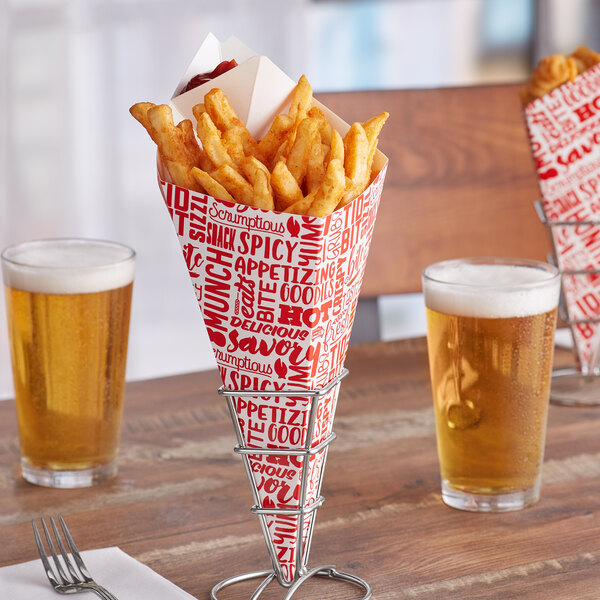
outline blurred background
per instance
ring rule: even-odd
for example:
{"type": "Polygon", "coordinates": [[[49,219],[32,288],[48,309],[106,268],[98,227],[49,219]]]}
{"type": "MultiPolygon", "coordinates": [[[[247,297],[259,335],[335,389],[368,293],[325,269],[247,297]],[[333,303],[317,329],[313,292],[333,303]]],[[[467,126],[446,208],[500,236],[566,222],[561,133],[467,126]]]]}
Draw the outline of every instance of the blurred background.
{"type": "MultiPolygon", "coordinates": [[[[215,364],[174,231],[156,183],[154,146],[140,125],[127,112],[136,101],[166,102],[207,33],[212,32],[223,41],[233,34],[258,53],[268,56],[295,80],[305,72],[315,91],[461,86],[524,81],[541,56],[568,52],[583,44],[600,51],[600,0],[156,0],[0,0],[0,246],[34,238],[73,236],[97,237],[124,242],[137,250],[138,261],[133,304],[127,379],[131,380],[210,368],[215,364]]],[[[381,299],[382,335],[385,340],[424,333],[420,297],[381,299]]],[[[0,398],[13,396],[4,304],[0,301],[0,398]]]]}

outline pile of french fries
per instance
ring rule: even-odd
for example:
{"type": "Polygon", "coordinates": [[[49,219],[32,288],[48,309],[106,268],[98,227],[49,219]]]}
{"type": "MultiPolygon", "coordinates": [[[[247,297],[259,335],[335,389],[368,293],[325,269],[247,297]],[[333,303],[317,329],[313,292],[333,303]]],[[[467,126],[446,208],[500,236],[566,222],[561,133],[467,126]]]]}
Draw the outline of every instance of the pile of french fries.
{"type": "Polygon", "coordinates": [[[319,217],[323,217],[344,206],[363,192],[374,177],[373,162],[381,129],[389,116],[386,111],[362,123],[353,123],[344,137],[328,123],[321,109],[313,104],[312,88],[303,74],[293,91],[289,112],[275,116],[263,139],[255,140],[237,115],[221,89],[214,88],[204,96],[204,103],[192,107],[197,129],[188,118],[175,126],[170,106],[146,102],[136,103],[129,111],[146,129],[158,148],[160,159],[174,184],[221,199],[259,208],[319,217]]]}

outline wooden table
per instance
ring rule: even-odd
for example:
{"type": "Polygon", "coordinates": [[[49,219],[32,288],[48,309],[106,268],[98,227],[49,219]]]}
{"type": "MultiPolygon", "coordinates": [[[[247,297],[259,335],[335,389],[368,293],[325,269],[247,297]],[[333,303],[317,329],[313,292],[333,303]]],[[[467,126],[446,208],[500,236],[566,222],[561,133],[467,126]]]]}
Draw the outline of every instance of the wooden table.
{"type": "Polygon", "coordinates": [[[421,272],[424,267],[439,260],[469,256],[510,256],[545,260],[550,249],[548,234],[535,212],[534,203],[541,195],[519,98],[519,83],[445,88],[351,91],[317,94],[319,101],[349,122],[361,121],[382,111],[389,111],[390,117],[382,130],[378,147],[390,160],[361,292],[363,297],[421,291],[421,272]]]}
{"type": "MultiPolygon", "coordinates": [[[[339,437],[331,447],[322,490],[326,500],[317,517],[310,564],[330,564],[368,580],[377,600],[416,599],[548,599],[597,600],[600,596],[600,409],[551,407],[541,502],[525,511],[502,514],[474,514],[450,509],[441,503],[432,409],[424,339],[351,347],[346,364],[351,373],[342,384],[335,429],[339,437]]],[[[253,501],[240,457],[233,454],[234,436],[225,402],[215,394],[220,382],[216,371],[128,384],[120,468],[117,478],[91,489],[53,490],[28,485],[18,475],[18,446],[14,403],[0,402],[0,566],[37,558],[29,521],[44,514],[63,513],[81,549],[116,545],[201,600],[209,597],[210,588],[224,577],[269,568],[269,561],[257,518],[248,511],[253,501]]],[[[343,583],[320,580],[317,594],[295,596],[324,599],[358,598],[355,588],[343,583]]],[[[222,593],[231,600],[250,597],[239,587],[222,593]]],[[[557,362],[570,363],[570,353],[558,352],[557,362]]],[[[264,598],[282,598],[280,587],[264,598]]]]}

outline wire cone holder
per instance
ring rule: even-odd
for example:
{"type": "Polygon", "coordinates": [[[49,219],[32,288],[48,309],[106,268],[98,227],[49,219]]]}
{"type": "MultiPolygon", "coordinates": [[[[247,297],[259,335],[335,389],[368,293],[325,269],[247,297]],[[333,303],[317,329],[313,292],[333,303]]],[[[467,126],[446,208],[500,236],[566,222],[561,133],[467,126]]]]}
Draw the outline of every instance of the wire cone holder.
{"type": "Polygon", "coordinates": [[[547,217],[542,202],[538,201],[535,206],[539,219],[548,229],[552,245],[553,253],[548,259],[561,271],[561,290],[560,317],[569,326],[573,340],[576,364],[571,367],[554,369],[550,401],[555,404],[578,406],[600,406],[600,303],[595,299],[600,297],[600,264],[585,252],[588,242],[600,238],[600,221],[593,220],[577,221],[564,221],[552,220],[547,217]],[[572,251],[572,248],[581,246],[581,250],[572,251]]]}
{"type": "Polygon", "coordinates": [[[289,600],[304,582],[313,576],[322,577],[343,581],[359,587],[365,592],[362,600],[369,600],[372,596],[370,585],[357,576],[337,571],[334,565],[324,565],[311,568],[307,566],[317,509],[323,504],[324,498],[319,494],[329,445],[337,437],[332,430],[321,443],[313,445],[313,439],[320,402],[329,392],[337,393],[342,380],[348,373],[346,368],[323,388],[316,390],[231,390],[222,386],[217,393],[226,397],[238,444],[234,449],[235,453],[240,454],[250,483],[255,504],[250,511],[258,516],[272,564],[272,569],[234,576],[224,580],[214,586],[211,592],[211,600],[218,600],[218,593],[225,588],[235,584],[254,579],[262,580],[249,600],[257,600],[274,580],[286,591],[282,600],[289,600]],[[277,448],[253,447],[247,444],[235,406],[235,398],[256,398],[259,397],[286,398],[307,398],[310,404],[308,422],[304,445],[290,448],[277,448]],[[276,508],[264,505],[253,473],[250,456],[269,455],[276,457],[291,457],[302,462],[298,508],[276,508]],[[292,579],[286,576],[277,557],[277,550],[269,532],[269,520],[278,515],[286,516],[295,521],[296,530],[301,533],[296,538],[294,573],[292,579]],[[315,457],[319,452],[323,455],[316,499],[307,505],[311,457],[315,457]]]}

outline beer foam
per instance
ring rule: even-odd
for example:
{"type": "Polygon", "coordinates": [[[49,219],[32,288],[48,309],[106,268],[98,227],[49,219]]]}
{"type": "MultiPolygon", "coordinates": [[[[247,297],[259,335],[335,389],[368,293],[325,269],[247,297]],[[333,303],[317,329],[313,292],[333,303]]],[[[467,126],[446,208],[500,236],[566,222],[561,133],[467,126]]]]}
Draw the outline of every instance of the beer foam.
{"type": "Polygon", "coordinates": [[[3,254],[2,269],[5,286],[35,293],[60,294],[93,293],[123,287],[133,281],[135,264],[135,253],[125,246],[105,241],[75,240],[54,240],[30,242],[8,248],[3,254]]]}
{"type": "Polygon", "coordinates": [[[423,288],[426,306],[431,309],[441,313],[482,318],[497,318],[520,317],[544,313],[557,307],[560,290],[560,277],[550,271],[523,265],[461,263],[452,261],[435,265],[426,270],[423,279],[423,288]]]}

